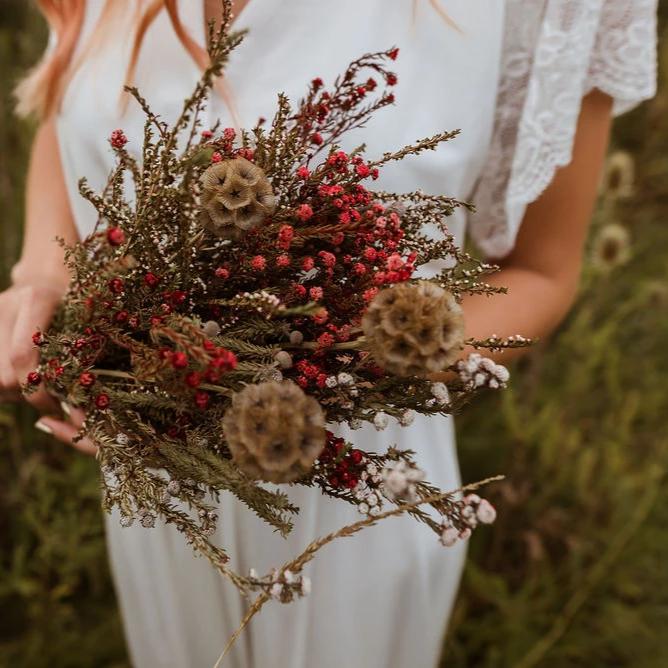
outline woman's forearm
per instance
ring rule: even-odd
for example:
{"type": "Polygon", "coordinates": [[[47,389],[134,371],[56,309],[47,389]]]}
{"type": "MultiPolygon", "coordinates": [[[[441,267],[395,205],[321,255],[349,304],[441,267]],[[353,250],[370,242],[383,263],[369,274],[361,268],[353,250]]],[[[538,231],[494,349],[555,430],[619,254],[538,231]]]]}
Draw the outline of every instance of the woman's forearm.
{"type": "MultiPolygon", "coordinates": [[[[507,336],[518,334],[532,338],[542,338],[552,332],[566,314],[576,294],[581,270],[583,249],[598,190],[598,185],[608,143],[612,100],[596,89],[584,98],[581,110],[570,164],[558,170],[552,182],[539,199],[528,207],[513,250],[500,264],[501,271],[490,277],[489,284],[508,288],[508,294],[487,297],[478,295],[467,298],[464,305],[468,336],[484,340],[492,335],[507,336]]],[[[527,349],[513,349],[493,355],[500,361],[507,361],[527,349]]]]}
{"type": "MultiPolygon", "coordinates": [[[[488,284],[507,288],[509,293],[490,296],[478,295],[465,298],[463,305],[466,321],[467,336],[478,339],[485,339],[491,336],[507,337],[519,334],[527,338],[540,339],[550,334],[567,312],[572,302],[574,291],[566,290],[561,284],[542,274],[526,268],[510,266],[489,279],[488,284]]],[[[505,363],[526,352],[528,348],[513,348],[485,355],[493,358],[500,363],[505,363]]],[[[471,347],[466,353],[474,351],[471,347]]]]}
{"type": "Polygon", "coordinates": [[[12,271],[12,280],[15,285],[42,283],[58,286],[66,286],[69,277],[64,264],[63,248],[55,241],[57,237],[64,239],[66,243],[71,244],[77,240],[77,234],[69,204],[60,158],[54,120],[47,120],[39,128],[34,139],[27,178],[26,191],[26,213],[22,253],[19,261],[12,271]]]}

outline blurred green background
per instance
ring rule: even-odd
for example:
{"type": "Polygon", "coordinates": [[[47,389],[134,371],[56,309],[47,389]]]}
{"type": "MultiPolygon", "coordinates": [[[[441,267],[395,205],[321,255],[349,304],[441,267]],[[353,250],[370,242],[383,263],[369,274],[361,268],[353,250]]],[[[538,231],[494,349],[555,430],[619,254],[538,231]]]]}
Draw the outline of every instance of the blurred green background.
{"type": "MultiPolygon", "coordinates": [[[[660,92],[656,99],[617,121],[578,302],[556,335],[535,348],[517,367],[511,389],[477,402],[459,420],[460,455],[466,481],[503,471],[508,478],[489,491],[500,512],[496,526],[475,533],[460,596],[446,643],[443,666],[472,668],[609,666],[641,668],[668,667],[668,484],[668,173],[668,7],[660,9],[662,35],[660,92]]],[[[104,667],[128,665],[106,559],[95,463],[53,442],[32,428],[35,417],[26,407],[4,406],[0,408],[0,667],[104,667]]],[[[3,287],[19,252],[23,186],[32,127],[13,118],[10,91],[17,77],[38,58],[45,40],[45,27],[27,1],[1,0],[0,39],[0,283],[3,287]]]]}

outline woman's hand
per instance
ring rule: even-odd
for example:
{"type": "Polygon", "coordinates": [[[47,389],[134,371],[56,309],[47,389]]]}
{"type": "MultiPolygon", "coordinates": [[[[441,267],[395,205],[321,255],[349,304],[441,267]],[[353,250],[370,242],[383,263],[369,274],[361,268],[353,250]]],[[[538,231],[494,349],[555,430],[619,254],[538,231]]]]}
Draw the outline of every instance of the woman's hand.
{"type": "MultiPolygon", "coordinates": [[[[27,374],[36,368],[39,358],[39,353],[32,339],[33,334],[48,327],[54,312],[64,293],[66,284],[61,275],[48,281],[44,279],[21,282],[12,286],[0,294],[0,400],[16,400],[21,398],[20,385],[26,382],[27,374]]],[[[24,398],[42,412],[48,412],[59,409],[56,402],[41,388],[24,398]]]]}
{"type": "Polygon", "coordinates": [[[67,416],[68,420],[62,420],[52,417],[44,417],[38,420],[35,426],[42,431],[53,436],[60,441],[71,446],[87,455],[95,456],[98,448],[90,439],[86,438],[81,439],[75,442],[75,438],[83,425],[85,418],[85,413],[78,409],[72,408],[62,403],[63,413],[67,416]]]}
{"type": "MultiPolygon", "coordinates": [[[[65,271],[53,274],[48,281],[42,278],[28,279],[21,276],[20,267],[12,273],[21,282],[0,293],[0,400],[17,400],[21,398],[20,386],[26,381],[27,374],[38,366],[39,352],[31,338],[35,331],[46,329],[66,289],[68,276],[65,271]]],[[[40,418],[35,426],[42,431],[88,455],[95,455],[98,449],[88,438],[74,441],[85,419],[83,411],[71,408],[63,404],[59,405],[41,386],[37,391],[23,397],[42,413],[63,414],[66,419],[48,416],[40,418]]]]}

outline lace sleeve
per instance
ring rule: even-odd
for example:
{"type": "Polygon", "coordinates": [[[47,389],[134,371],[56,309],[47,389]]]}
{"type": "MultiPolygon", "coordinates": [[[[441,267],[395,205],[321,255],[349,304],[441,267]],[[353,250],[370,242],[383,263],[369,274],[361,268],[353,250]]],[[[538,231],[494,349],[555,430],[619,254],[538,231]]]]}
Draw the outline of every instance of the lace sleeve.
{"type": "Polygon", "coordinates": [[[655,94],[656,70],[656,0],[507,0],[505,35],[497,104],[497,115],[488,158],[474,195],[477,211],[470,221],[470,235],[482,251],[490,257],[502,257],[511,251],[527,206],[549,185],[557,168],[567,165],[571,160],[573,140],[583,96],[596,87],[614,98],[614,113],[622,113],[655,94]]]}

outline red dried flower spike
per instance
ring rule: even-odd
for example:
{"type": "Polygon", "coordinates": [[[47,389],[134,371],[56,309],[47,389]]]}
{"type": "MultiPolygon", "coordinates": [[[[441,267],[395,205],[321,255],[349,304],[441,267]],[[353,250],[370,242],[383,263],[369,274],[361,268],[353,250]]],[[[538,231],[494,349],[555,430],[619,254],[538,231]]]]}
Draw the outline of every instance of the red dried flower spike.
{"type": "Polygon", "coordinates": [[[147,272],[144,277],[144,281],[147,286],[151,288],[155,288],[160,282],[160,278],[155,274],[151,272],[147,272]]]}
{"type": "Polygon", "coordinates": [[[206,409],[210,401],[210,397],[208,393],[200,390],[195,393],[195,402],[198,408],[202,410],[206,409]]]}
{"type": "Polygon", "coordinates": [[[230,272],[227,268],[223,267],[218,267],[215,271],[215,276],[220,279],[224,279],[223,280],[228,278],[230,274],[230,272]]]}
{"type": "Polygon", "coordinates": [[[32,386],[36,386],[40,384],[42,380],[41,374],[35,371],[33,371],[27,374],[27,383],[32,386]]]}
{"type": "Polygon", "coordinates": [[[109,396],[105,393],[100,393],[95,399],[95,404],[97,408],[102,410],[107,408],[109,406],[110,402],[109,396]]]}
{"type": "Polygon", "coordinates": [[[108,284],[109,290],[115,294],[119,294],[123,292],[124,287],[124,283],[120,278],[116,277],[111,279],[108,284]]]}
{"type": "Polygon", "coordinates": [[[43,336],[41,332],[37,331],[32,336],[32,340],[34,345],[36,346],[40,346],[44,344],[44,341],[43,336]]]}
{"type": "Polygon", "coordinates": [[[257,255],[252,258],[251,262],[251,266],[254,270],[259,271],[263,271],[266,267],[266,260],[262,255],[257,255]]]}
{"type": "Polygon", "coordinates": [[[122,129],[115,129],[111,134],[110,138],[110,142],[113,148],[117,149],[121,149],[127,144],[128,140],[122,129]]]}
{"type": "Polygon", "coordinates": [[[185,381],[187,385],[193,388],[197,388],[201,383],[201,374],[194,371],[187,374],[185,378],[185,381]]]}
{"type": "Polygon", "coordinates": [[[301,221],[305,221],[309,219],[313,216],[313,210],[310,205],[306,204],[301,204],[297,210],[296,215],[301,221]]]}
{"type": "Polygon", "coordinates": [[[96,381],[96,377],[93,373],[89,372],[82,372],[79,377],[79,382],[83,387],[88,388],[92,386],[96,381]]]}
{"type": "Polygon", "coordinates": [[[172,354],[171,359],[172,366],[175,368],[184,368],[188,366],[188,357],[185,353],[181,352],[176,352],[172,354]]]}
{"type": "Polygon", "coordinates": [[[121,228],[117,227],[110,227],[107,231],[106,236],[109,243],[113,246],[118,246],[122,245],[125,241],[125,234],[121,228]]]}
{"type": "Polygon", "coordinates": [[[386,53],[391,60],[396,60],[399,53],[399,48],[396,47],[392,49],[386,53]]]}

